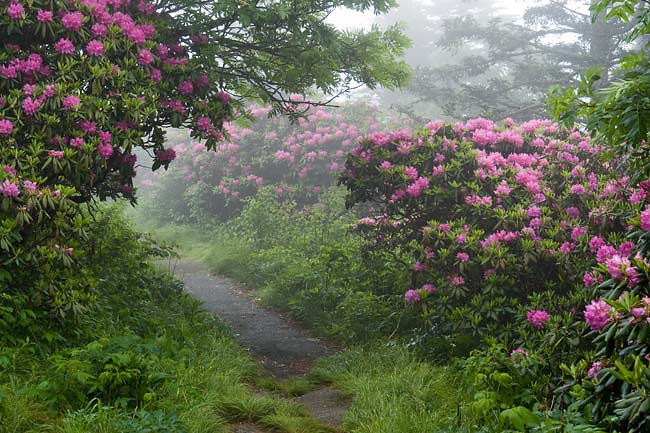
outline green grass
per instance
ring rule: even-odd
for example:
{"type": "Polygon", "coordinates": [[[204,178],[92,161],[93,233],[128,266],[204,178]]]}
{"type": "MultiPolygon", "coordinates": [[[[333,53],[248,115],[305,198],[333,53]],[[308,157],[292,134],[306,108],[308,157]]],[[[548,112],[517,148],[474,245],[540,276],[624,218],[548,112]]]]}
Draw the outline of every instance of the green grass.
{"type": "Polygon", "coordinates": [[[319,379],[330,382],[353,397],[351,407],[344,420],[344,431],[352,433],[379,433],[472,432],[477,431],[471,418],[465,419],[464,403],[469,399],[460,373],[449,367],[439,367],[420,361],[406,349],[398,346],[377,345],[370,347],[353,349],[349,351],[320,361],[313,373],[319,379]]]}
{"type": "MultiPolygon", "coordinates": [[[[126,324],[140,323],[143,336],[147,342],[169,352],[168,357],[162,357],[154,372],[165,377],[164,383],[150,390],[151,396],[139,407],[127,406],[119,402],[104,402],[94,399],[82,407],[64,407],[48,402],[53,396],[46,393],[44,383],[54,380],[51,375],[55,366],[50,353],[44,353],[33,343],[19,349],[0,348],[0,356],[6,356],[10,361],[0,369],[0,433],[30,433],[45,432],[68,433],[224,433],[229,431],[228,424],[244,420],[271,427],[273,431],[291,433],[322,433],[332,431],[310,417],[302,406],[284,397],[283,386],[265,375],[256,361],[237,344],[226,327],[199,307],[197,301],[185,295],[170,294],[166,299],[151,299],[141,304],[134,300],[129,310],[132,315],[126,324]],[[274,392],[260,391],[256,383],[263,384],[274,392]]],[[[115,323],[116,317],[103,317],[99,310],[93,321],[103,324],[97,332],[109,338],[131,332],[115,323]]],[[[75,347],[62,347],[54,352],[64,357],[75,347]]],[[[79,341],[79,350],[87,347],[84,341],[79,341]]],[[[118,319],[123,320],[124,310],[118,319]]]]}

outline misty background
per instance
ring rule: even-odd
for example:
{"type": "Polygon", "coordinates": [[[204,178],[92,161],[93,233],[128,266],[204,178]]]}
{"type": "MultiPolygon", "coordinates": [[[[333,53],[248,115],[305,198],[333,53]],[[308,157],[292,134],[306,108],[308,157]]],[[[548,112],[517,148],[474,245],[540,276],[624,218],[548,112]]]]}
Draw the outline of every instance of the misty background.
{"type": "Polygon", "coordinates": [[[412,82],[399,91],[362,91],[357,97],[370,98],[384,109],[394,110],[421,122],[433,119],[460,120],[478,116],[499,120],[510,118],[517,120],[546,117],[545,103],[549,90],[554,86],[570,86],[590,67],[596,65],[604,66],[602,87],[610,81],[609,70],[625,53],[636,48],[624,42],[624,33],[632,28],[630,23],[592,21],[589,9],[594,0],[578,1],[524,0],[520,1],[450,0],[404,0],[387,15],[377,15],[339,10],[330,16],[327,21],[341,29],[371,28],[374,24],[383,28],[400,25],[413,44],[404,59],[414,69],[412,82]]]}

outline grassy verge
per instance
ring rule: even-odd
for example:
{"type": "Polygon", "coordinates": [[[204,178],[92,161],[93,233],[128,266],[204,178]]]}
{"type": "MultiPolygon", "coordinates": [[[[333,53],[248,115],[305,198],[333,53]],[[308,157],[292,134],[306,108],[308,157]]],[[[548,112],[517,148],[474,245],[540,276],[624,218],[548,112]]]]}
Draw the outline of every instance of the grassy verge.
{"type": "Polygon", "coordinates": [[[139,335],[122,330],[119,334],[108,332],[84,345],[63,348],[48,355],[38,354],[38,348],[31,344],[3,353],[10,356],[0,374],[0,432],[41,432],[82,433],[90,432],[123,433],[127,432],[194,433],[226,433],[229,422],[250,421],[284,432],[302,432],[317,433],[331,431],[309,417],[302,407],[290,401],[270,394],[262,396],[254,387],[255,382],[270,382],[260,371],[257,363],[234,342],[227,329],[199,307],[197,301],[185,295],[175,294],[162,301],[147,302],[147,312],[137,306],[131,309],[132,320],[146,322],[139,335]],[[133,390],[144,383],[148,384],[141,397],[133,390]]]}
{"type": "Polygon", "coordinates": [[[375,345],[367,347],[354,349],[320,361],[312,374],[321,380],[333,383],[336,387],[353,396],[351,407],[345,418],[345,431],[357,433],[395,433],[450,432],[467,433],[481,431],[475,427],[475,422],[466,412],[464,406],[469,398],[462,376],[451,367],[434,366],[419,360],[407,349],[394,345],[375,345]]]}
{"type": "MultiPolygon", "coordinates": [[[[236,343],[225,326],[202,308],[198,300],[182,293],[181,284],[148,263],[148,258],[161,250],[132,230],[115,210],[97,216],[97,222],[90,231],[89,244],[83,259],[94,282],[93,300],[79,316],[73,327],[43,329],[23,339],[0,344],[0,433],[28,433],[45,432],[68,433],[224,433],[231,430],[228,425],[242,421],[252,422],[285,433],[324,433],[332,430],[309,417],[305,408],[284,397],[281,392],[260,392],[260,387],[281,391],[283,387],[265,376],[256,361],[236,343]]],[[[53,318],[46,326],[57,325],[53,318]]]]}

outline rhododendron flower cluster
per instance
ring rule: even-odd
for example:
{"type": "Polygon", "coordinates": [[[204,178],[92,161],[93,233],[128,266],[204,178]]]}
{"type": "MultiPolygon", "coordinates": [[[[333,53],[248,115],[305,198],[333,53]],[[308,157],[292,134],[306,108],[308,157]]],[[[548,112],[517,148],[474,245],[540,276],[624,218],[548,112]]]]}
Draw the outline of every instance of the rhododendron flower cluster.
{"type": "Polygon", "coordinates": [[[550,319],[550,315],[547,311],[541,310],[532,310],[527,313],[527,320],[537,329],[541,329],[545,327],[546,323],[550,319]]]}
{"type": "MultiPolygon", "coordinates": [[[[368,135],[350,153],[341,180],[349,189],[349,203],[373,203],[374,212],[358,222],[357,231],[376,249],[411,252],[413,275],[412,287],[403,287],[404,291],[415,290],[424,283],[437,285],[436,297],[421,300],[441,326],[437,329],[466,329],[479,334],[525,319],[536,329],[545,328],[551,315],[582,310],[589,300],[585,284],[590,286],[603,279],[590,271],[598,263],[614,277],[630,287],[639,282],[640,274],[634,264],[631,245],[620,240],[620,234],[635,215],[641,227],[650,228],[650,219],[639,209],[649,192],[619,174],[616,165],[601,163],[602,149],[579,131],[559,128],[550,121],[540,120],[518,125],[510,121],[498,125],[486,119],[475,119],[452,125],[434,121],[418,132],[400,131],[368,135]],[[547,291],[557,294],[557,302],[545,305],[536,300],[535,307],[516,313],[536,294],[547,291]],[[466,315],[473,317],[472,323],[461,318],[466,315]]],[[[601,325],[597,318],[590,306],[590,322],[595,326],[601,325]]]]}
{"type": "MultiPolygon", "coordinates": [[[[229,139],[218,145],[214,153],[205,153],[202,145],[179,139],[172,149],[178,158],[172,170],[161,175],[154,190],[157,211],[188,215],[190,211],[197,218],[209,220],[217,216],[228,218],[239,211],[247,198],[256,194],[261,187],[270,186],[281,200],[295,200],[300,206],[316,202],[324,189],[336,183],[339,170],[343,167],[346,155],[363,135],[372,133],[380,128],[377,116],[373,108],[363,104],[356,104],[336,111],[328,108],[313,108],[293,124],[288,119],[280,117],[268,117],[271,107],[251,106],[249,111],[254,120],[248,125],[224,124],[229,139]]],[[[428,178],[406,169],[404,175],[412,181],[403,193],[415,196],[427,188],[428,178]]],[[[211,128],[211,119],[204,117],[197,120],[197,129],[204,130],[211,128]]],[[[297,95],[293,99],[301,106],[308,106],[308,101],[297,95]]]]}

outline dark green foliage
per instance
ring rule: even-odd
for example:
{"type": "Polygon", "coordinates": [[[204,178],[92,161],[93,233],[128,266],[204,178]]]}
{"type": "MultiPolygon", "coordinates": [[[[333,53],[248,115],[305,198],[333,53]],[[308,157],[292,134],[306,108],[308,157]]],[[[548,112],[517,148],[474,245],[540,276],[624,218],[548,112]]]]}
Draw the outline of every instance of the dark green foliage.
{"type": "Polygon", "coordinates": [[[403,311],[401,294],[397,291],[409,274],[399,269],[389,257],[381,254],[372,254],[364,259],[360,240],[347,231],[356,218],[344,209],[341,190],[334,189],[325,194],[321,202],[306,210],[300,210],[288,203],[278,203],[271,191],[263,191],[250,201],[240,216],[218,228],[213,236],[214,242],[205,257],[206,262],[217,272],[231,276],[260,290],[262,298],[271,305],[287,309],[296,317],[309,323],[324,332],[355,340],[371,339],[410,327],[411,313],[403,311]]]}
{"type": "Polygon", "coordinates": [[[132,407],[139,406],[154,397],[155,391],[168,377],[161,372],[160,363],[172,360],[173,354],[164,350],[165,345],[173,347],[173,342],[161,342],[150,339],[143,339],[135,335],[125,335],[111,338],[103,338],[92,342],[81,348],[76,348],[55,354],[49,360],[52,366],[47,380],[39,385],[39,390],[46,401],[56,407],[79,408],[86,406],[92,399],[98,399],[104,403],[132,407]]]}

